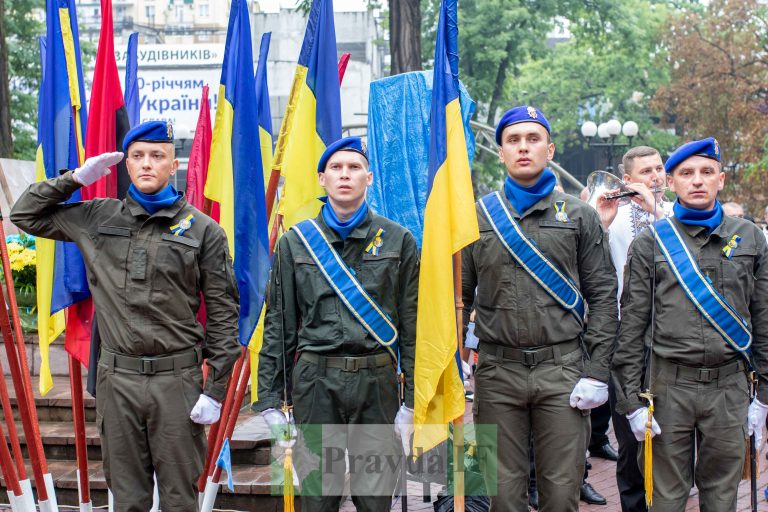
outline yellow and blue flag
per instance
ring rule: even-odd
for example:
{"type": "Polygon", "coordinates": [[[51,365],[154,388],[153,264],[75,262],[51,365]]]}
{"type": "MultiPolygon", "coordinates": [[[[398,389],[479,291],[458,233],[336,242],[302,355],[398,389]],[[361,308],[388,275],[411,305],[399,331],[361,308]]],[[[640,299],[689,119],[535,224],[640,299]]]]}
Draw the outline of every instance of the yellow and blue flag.
{"type": "MultiPolygon", "coordinates": [[[[271,32],[262,34],[258,61],[255,76],[255,94],[259,117],[258,123],[261,148],[262,167],[264,171],[264,184],[267,188],[272,166],[274,145],[273,141],[271,115],[267,75],[267,60],[271,38],[271,32]]],[[[258,398],[257,390],[258,372],[258,358],[263,343],[264,313],[263,309],[257,327],[248,345],[251,364],[250,368],[251,374],[251,400],[253,404],[258,398]]],[[[277,215],[277,209],[273,208],[272,214],[268,224],[270,234],[277,215]]]]}
{"type": "Polygon", "coordinates": [[[457,357],[458,341],[454,296],[453,255],[480,237],[479,233],[471,181],[470,169],[459,98],[457,0],[442,0],[436,42],[431,110],[427,199],[425,211],[419,283],[415,376],[414,451],[429,450],[447,437],[446,424],[464,415],[465,408],[464,389],[457,357]]]}
{"type": "Polygon", "coordinates": [[[324,195],[316,176],[316,168],[320,157],[327,146],[341,137],[341,114],[339,76],[332,0],[313,0],[308,18],[308,22],[285,114],[278,139],[273,166],[280,170],[285,179],[285,184],[280,209],[286,230],[300,221],[317,215],[322,204],[317,198],[324,195]]]}
{"type": "Polygon", "coordinates": [[[269,252],[263,171],[261,158],[253,158],[253,148],[259,148],[258,107],[254,96],[255,86],[248,5],[246,0],[232,0],[212,142],[208,179],[205,186],[205,196],[220,204],[220,224],[227,234],[229,246],[234,259],[234,268],[240,294],[240,343],[247,346],[254,332],[261,313],[271,261],[269,252]]]}
{"type": "MultiPolygon", "coordinates": [[[[75,0],[46,0],[46,34],[38,117],[37,181],[58,177],[60,169],[76,169],[84,160],[84,147],[86,120],[85,97],[75,0]]],[[[40,336],[41,365],[39,386],[41,394],[46,394],[53,386],[49,362],[49,345],[64,329],[64,309],[90,297],[83,259],[76,245],[71,242],[56,242],[39,238],[36,243],[38,264],[37,279],[38,325],[40,336]]],[[[83,354],[73,354],[78,360],[88,362],[87,346],[83,354]]],[[[81,201],[79,189],[67,202],[81,201]]]]}

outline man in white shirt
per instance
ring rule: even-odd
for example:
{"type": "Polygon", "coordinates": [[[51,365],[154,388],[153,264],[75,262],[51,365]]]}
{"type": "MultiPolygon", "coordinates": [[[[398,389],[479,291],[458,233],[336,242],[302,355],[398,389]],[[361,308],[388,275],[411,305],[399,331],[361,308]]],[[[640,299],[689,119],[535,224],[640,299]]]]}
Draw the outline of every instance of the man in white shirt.
{"type": "MultiPolygon", "coordinates": [[[[608,232],[610,250],[618,278],[618,292],[620,300],[623,287],[623,277],[629,246],[636,236],[649,225],[672,212],[672,202],[664,201],[663,192],[666,179],[664,167],[660,154],[656,149],[646,146],[637,146],[629,150],[622,158],[623,177],[628,189],[639,193],[626,199],[607,200],[603,197],[598,199],[597,209],[604,227],[608,232]]],[[[622,512],[646,512],[644,485],[644,479],[637,462],[637,452],[639,444],[636,440],[624,415],[617,415],[614,410],[615,396],[611,385],[610,394],[611,414],[619,447],[619,454],[617,464],[617,484],[619,489],[622,512]]],[[[607,193],[619,192],[615,190],[607,193]]]]}

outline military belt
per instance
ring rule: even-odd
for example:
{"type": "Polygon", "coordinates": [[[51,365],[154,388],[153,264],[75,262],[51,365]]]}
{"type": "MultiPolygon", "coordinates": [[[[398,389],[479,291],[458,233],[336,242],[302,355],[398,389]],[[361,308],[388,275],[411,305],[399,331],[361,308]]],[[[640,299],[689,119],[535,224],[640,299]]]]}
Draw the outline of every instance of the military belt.
{"type": "Polygon", "coordinates": [[[657,364],[661,367],[670,367],[675,373],[675,381],[678,382],[682,381],[704,383],[709,383],[740,372],[744,372],[746,367],[744,361],[740,359],[726,363],[716,367],[693,367],[681,365],[656,357],[657,364]]]}
{"type": "Polygon", "coordinates": [[[578,340],[571,341],[558,344],[541,347],[534,347],[523,349],[518,348],[506,347],[481,340],[479,346],[481,351],[494,355],[498,358],[522,364],[528,367],[533,367],[541,363],[553,360],[555,364],[559,364],[559,358],[581,348],[578,340]]]}
{"type": "Polygon", "coordinates": [[[191,350],[176,354],[158,357],[132,356],[111,352],[102,348],[100,359],[100,363],[105,363],[108,367],[118,369],[132,371],[144,375],[152,375],[156,373],[183,369],[194,366],[198,366],[203,362],[201,348],[197,347],[191,350]]]}
{"type": "Polygon", "coordinates": [[[393,365],[393,358],[387,353],[381,353],[364,356],[351,356],[347,357],[339,356],[326,356],[310,352],[301,352],[300,359],[313,364],[323,365],[327,368],[335,368],[350,372],[356,372],[361,369],[384,367],[393,365]]]}

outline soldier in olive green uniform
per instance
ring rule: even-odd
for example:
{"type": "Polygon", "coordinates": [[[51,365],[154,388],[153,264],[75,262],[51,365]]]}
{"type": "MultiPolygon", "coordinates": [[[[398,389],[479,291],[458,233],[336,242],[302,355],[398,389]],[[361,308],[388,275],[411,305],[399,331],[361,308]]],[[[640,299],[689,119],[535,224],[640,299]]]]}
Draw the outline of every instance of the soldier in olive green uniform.
{"type": "Polygon", "coordinates": [[[499,155],[509,174],[499,199],[533,245],[580,291],[589,307],[589,321],[585,328],[583,315],[564,308],[515,260],[491,224],[482,204],[490,195],[477,203],[480,239],[462,252],[462,268],[465,326],[472,308],[476,310],[475,332],[479,339],[479,362],[475,377],[476,392],[473,411],[482,457],[498,456],[498,469],[486,461],[486,481],[497,479],[498,496],[492,497],[492,511],[526,511],[529,468],[529,432],[533,434],[540,511],[578,511],[579,491],[584,469],[590,410],[606,402],[611,347],[617,326],[617,282],[605,235],[596,212],[582,201],[553,189],[557,179],[546,166],[554,153],[554,145],[549,142],[549,125],[542,113],[531,107],[518,107],[506,112],[496,130],[499,155]],[[494,449],[480,425],[491,424],[497,426],[498,448],[495,454],[484,453],[482,448],[494,449]]]}
{"type": "MultiPolygon", "coordinates": [[[[326,190],[329,199],[314,222],[368,294],[389,317],[398,331],[399,359],[405,382],[405,403],[398,412],[399,403],[396,361],[351,312],[332,287],[294,227],[279,240],[268,293],[263,346],[259,358],[258,400],[253,406],[271,426],[286,422],[279,410],[285,401],[292,402],[295,420],[300,425],[328,425],[393,424],[395,420],[407,430],[412,426],[413,380],[419,255],[415,239],[405,228],[372,212],[365,203],[365,192],[373,177],[359,138],[349,137],[330,145],[319,162],[318,170],[321,184],[326,190]]],[[[353,500],[360,511],[389,511],[393,481],[386,496],[356,496],[356,488],[363,480],[382,478],[379,474],[365,474],[351,473],[353,500]]],[[[301,500],[304,512],[338,510],[341,496],[309,496],[305,487],[301,500]]],[[[323,494],[341,493],[343,470],[339,480],[323,490],[323,494]]]]}
{"type": "Polygon", "coordinates": [[[216,422],[232,365],[238,354],[238,296],[224,232],[215,222],[187,203],[167,182],[179,163],[173,157],[172,130],[164,121],[140,124],[126,135],[127,166],[133,183],[125,200],[101,199],[62,205],[80,186],[92,184],[109,172],[109,167],[122,160],[123,153],[111,153],[90,158],[77,170],[30,186],[13,207],[11,219],[20,229],[40,237],[75,242],[83,254],[102,342],[98,371],[97,396],[97,425],[101,438],[105,474],[117,511],[144,512],[152,507],[153,472],[156,476],[163,511],[197,511],[196,479],[202,472],[206,448],[204,424],[216,422]],[[203,293],[208,317],[205,329],[196,319],[203,293]],[[208,374],[204,390],[201,369],[202,358],[207,358],[208,374]]]}
{"type": "MultiPolygon", "coordinates": [[[[683,511],[694,479],[699,492],[700,508],[704,511],[735,511],[747,435],[755,431],[759,448],[768,407],[768,383],[765,378],[768,363],[768,250],[764,235],[753,223],[725,215],[716,197],[724,182],[718,143],[711,138],[686,144],[673,153],[665,164],[671,189],[678,195],[673,218],[658,221],[652,229],[643,230],[631,244],[624,276],[620,331],[612,365],[617,395],[616,412],[626,415],[638,441],[644,441],[649,403],[640,394],[648,388],[647,377],[654,400],[653,431],[653,511],[683,511]],[[699,285],[688,282],[688,294],[676,274],[682,267],[671,263],[661,244],[671,251],[670,241],[684,243],[700,272],[699,286],[705,283],[732,308],[734,323],[711,323],[690,297],[699,285]],[[751,356],[759,377],[757,397],[750,406],[745,354],[732,332],[752,336],[751,356]],[[651,362],[643,360],[643,343],[653,333],[651,362]],[[664,238],[664,226],[673,228],[680,238],[664,238]],[[690,457],[696,447],[695,470],[690,457]],[[724,333],[735,343],[726,341],[724,333]]],[[[719,318],[714,309],[705,309],[712,320],[719,318]]],[[[644,461],[642,447],[638,455],[640,464],[644,461]]]]}

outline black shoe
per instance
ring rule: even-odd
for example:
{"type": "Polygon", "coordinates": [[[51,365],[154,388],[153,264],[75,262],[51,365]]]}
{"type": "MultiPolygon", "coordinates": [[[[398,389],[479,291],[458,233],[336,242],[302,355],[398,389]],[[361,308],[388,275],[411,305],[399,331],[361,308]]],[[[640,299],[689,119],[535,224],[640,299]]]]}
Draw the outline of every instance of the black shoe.
{"type": "Polygon", "coordinates": [[[531,508],[535,510],[539,510],[539,499],[538,492],[536,488],[531,488],[528,492],[528,503],[531,508]]]}
{"type": "Polygon", "coordinates": [[[598,505],[606,505],[607,501],[601,494],[594,489],[590,483],[584,482],[580,487],[580,500],[585,502],[589,504],[598,505]]]}
{"type": "Polygon", "coordinates": [[[596,457],[604,459],[611,461],[618,461],[618,453],[609,443],[605,443],[604,445],[594,448],[589,449],[590,456],[596,457]]]}

